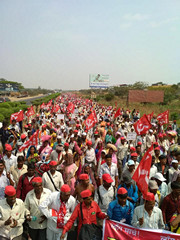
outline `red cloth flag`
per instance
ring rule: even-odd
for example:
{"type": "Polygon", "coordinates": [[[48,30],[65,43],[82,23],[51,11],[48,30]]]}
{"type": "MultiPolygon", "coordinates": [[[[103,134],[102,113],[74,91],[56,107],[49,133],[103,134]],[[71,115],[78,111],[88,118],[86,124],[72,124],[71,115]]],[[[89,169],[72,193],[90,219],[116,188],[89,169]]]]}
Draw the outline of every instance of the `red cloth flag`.
{"type": "Polygon", "coordinates": [[[151,120],[153,117],[154,112],[153,112],[150,114],[146,115],[148,120],[149,120],[150,123],[151,121],[151,120]]]}
{"type": "Polygon", "coordinates": [[[45,103],[44,102],[40,105],[40,109],[43,109],[45,107],[45,103]]]}
{"type": "Polygon", "coordinates": [[[31,106],[28,110],[26,114],[27,117],[29,117],[35,114],[35,112],[33,106],[31,106]]]}
{"type": "Polygon", "coordinates": [[[138,188],[143,194],[143,195],[147,193],[148,189],[149,177],[151,165],[152,160],[152,156],[154,152],[153,145],[146,151],[146,152],[142,159],[141,160],[132,178],[136,183],[138,188]]]}
{"type": "Polygon", "coordinates": [[[92,129],[90,128],[94,127],[97,122],[97,117],[95,111],[93,111],[88,117],[85,121],[84,124],[85,122],[86,130],[92,129]]]}
{"type": "Polygon", "coordinates": [[[47,107],[50,107],[52,104],[52,99],[48,102],[47,107]]]}
{"type": "Polygon", "coordinates": [[[168,124],[169,122],[169,110],[166,111],[162,113],[157,116],[157,119],[160,125],[168,124]]]}
{"type": "Polygon", "coordinates": [[[67,107],[67,111],[70,113],[73,113],[75,108],[74,104],[71,102],[70,102],[67,107]]]}
{"type": "Polygon", "coordinates": [[[37,146],[38,144],[38,136],[39,130],[37,130],[30,138],[30,139],[25,142],[19,149],[20,153],[21,152],[26,148],[27,148],[32,145],[37,146]]]}
{"type": "Polygon", "coordinates": [[[148,119],[145,113],[138,121],[134,123],[134,127],[137,134],[139,135],[146,134],[147,130],[149,130],[151,128],[151,124],[148,119]]]}
{"type": "Polygon", "coordinates": [[[24,119],[24,115],[23,110],[19,110],[21,111],[11,114],[10,121],[11,122],[13,121],[11,120],[15,120],[14,119],[18,122],[22,121],[24,119]]]}
{"type": "Polygon", "coordinates": [[[117,118],[120,114],[121,116],[121,109],[119,108],[116,112],[114,116],[114,118],[117,118]]]}

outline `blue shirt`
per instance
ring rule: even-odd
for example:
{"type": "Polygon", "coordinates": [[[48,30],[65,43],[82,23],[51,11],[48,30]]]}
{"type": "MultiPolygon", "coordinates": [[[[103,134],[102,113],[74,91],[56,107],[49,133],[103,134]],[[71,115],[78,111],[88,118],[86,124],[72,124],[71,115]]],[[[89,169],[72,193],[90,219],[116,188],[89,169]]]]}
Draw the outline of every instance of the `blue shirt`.
{"type": "Polygon", "coordinates": [[[138,199],[138,187],[135,185],[134,187],[132,183],[130,187],[131,188],[127,188],[126,184],[124,183],[123,185],[119,185],[117,190],[117,192],[119,188],[124,187],[127,191],[128,193],[128,197],[131,197],[134,203],[136,203],[138,199]]]}
{"type": "Polygon", "coordinates": [[[115,201],[112,201],[109,205],[107,213],[110,219],[112,220],[119,221],[123,219],[127,220],[126,221],[125,223],[130,225],[131,223],[132,218],[134,210],[134,208],[133,204],[128,201],[127,199],[126,204],[123,208],[118,202],[118,200],[113,200],[115,201]]]}

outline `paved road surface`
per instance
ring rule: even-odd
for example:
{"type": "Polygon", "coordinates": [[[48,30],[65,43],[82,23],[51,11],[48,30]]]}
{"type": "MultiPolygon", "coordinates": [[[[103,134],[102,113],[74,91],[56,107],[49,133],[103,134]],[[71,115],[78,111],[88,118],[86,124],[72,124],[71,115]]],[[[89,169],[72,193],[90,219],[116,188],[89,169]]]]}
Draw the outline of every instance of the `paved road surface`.
{"type": "Polygon", "coordinates": [[[44,97],[48,95],[46,93],[45,95],[32,98],[28,99],[24,98],[19,99],[18,102],[21,101],[27,102],[26,103],[27,105],[31,105],[32,103],[31,102],[37,99],[43,98],[44,97]]]}

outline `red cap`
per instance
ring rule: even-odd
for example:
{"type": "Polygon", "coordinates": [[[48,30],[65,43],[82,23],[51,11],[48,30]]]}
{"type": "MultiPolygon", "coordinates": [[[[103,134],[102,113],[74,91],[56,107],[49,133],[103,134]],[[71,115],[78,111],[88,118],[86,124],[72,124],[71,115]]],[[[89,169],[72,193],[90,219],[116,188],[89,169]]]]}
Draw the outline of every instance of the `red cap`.
{"type": "Polygon", "coordinates": [[[80,194],[82,198],[86,198],[91,196],[92,194],[92,192],[88,189],[83,191],[80,193],[80,194]]]}
{"type": "Polygon", "coordinates": [[[22,134],[21,137],[21,139],[25,139],[26,138],[26,134],[22,134]]]}
{"type": "Polygon", "coordinates": [[[159,133],[158,135],[159,139],[161,137],[163,137],[163,133],[159,133]]]}
{"type": "Polygon", "coordinates": [[[65,142],[64,145],[65,146],[69,147],[69,143],[65,142]]]}
{"type": "Polygon", "coordinates": [[[163,137],[166,137],[167,136],[166,133],[163,133],[163,137]]]}
{"type": "Polygon", "coordinates": [[[28,124],[28,126],[33,126],[30,124],[28,124]]]}
{"type": "Polygon", "coordinates": [[[131,154],[131,157],[135,157],[138,156],[136,152],[135,152],[131,154]]]}
{"type": "Polygon", "coordinates": [[[87,145],[90,146],[92,145],[92,141],[87,141],[87,145]]]}
{"type": "Polygon", "coordinates": [[[12,151],[12,146],[8,144],[5,144],[5,150],[10,151],[12,151]]]}
{"type": "Polygon", "coordinates": [[[159,145],[158,142],[154,142],[153,145],[159,145]]]}
{"type": "Polygon", "coordinates": [[[69,192],[71,191],[71,187],[70,189],[69,185],[65,184],[61,187],[60,191],[62,192],[66,192],[64,193],[69,192]]]}
{"type": "Polygon", "coordinates": [[[24,128],[28,128],[28,125],[25,125],[24,128]]]}
{"type": "Polygon", "coordinates": [[[155,201],[155,197],[153,193],[147,192],[143,197],[144,200],[151,201],[155,201]]]}
{"type": "Polygon", "coordinates": [[[153,150],[160,150],[160,147],[157,147],[153,150]]]}
{"type": "Polygon", "coordinates": [[[76,129],[75,128],[74,133],[78,133],[78,130],[76,129]]]}
{"type": "Polygon", "coordinates": [[[130,147],[130,150],[135,151],[136,151],[135,147],[130,147]]]}
{"type": "Polygon", "coordinates": [[[117,193],[119,195],[123,195],[127,193],[127,190],[125,188],[121,187],[121,189],[120,187],[117,193]]]}
{"type": "Polygon", "coordinates": [[[80,124],[76,124],[76,127],[80,127],[80,124]]]}
{"type": "Polygon", "coordinates": [[[80,180],[88,180],[89,178],[88,174],[80,174],[79,179],[80,180]]]}
{"type": "Polygon", "coordinates": [[[137,144],[137,145],[141,146],[142,144],[143,143],[139,141],[137,144]]]}
{"type": "Polygon", "coordinates": [[[55,161],[50,161],[49,165],[52,166],[56,166],[57,164],[57,162],[55,161]]]}
{"type": "Polygon", "coordinates": [[[107,126],[110,126],[110,123],[108,121],[107,126]]]}
{"type": "Polygon", "coordinates": [[[97,130],[95,133],[94,131],[94,135],[98,135],[99,134],[97,130]]]}
{"type": "Polygon", "coordinates": [[[45,124],[41,126],[44,128],[46,128],[48,126],[45,124]]]}
{"type": "Polygon", "coordinates": [[[5,192],[4,190],[5,195],[10,196],[14,196],[16,193],[16,189],[12,186],[10,185],[5,187],[5,192]]]}
{"type": "Polygon", "coordinates": [[[102,175],[102,179],[108,183],[112,183],[113,181],[111,177],[107,172],[106,174],[104,174],[102,175]]]}
{"type": "Polygon", "coordinates": [[[122,137],[119,139],[124,140],[125,140],[125,137],[122,137]]]}
{"type": "Polygon", "coordinates": [[[42,183],[42,178],[40,177],[36,177],[34,178],[33,178],[32,182],[37,183],[42,183]]]}

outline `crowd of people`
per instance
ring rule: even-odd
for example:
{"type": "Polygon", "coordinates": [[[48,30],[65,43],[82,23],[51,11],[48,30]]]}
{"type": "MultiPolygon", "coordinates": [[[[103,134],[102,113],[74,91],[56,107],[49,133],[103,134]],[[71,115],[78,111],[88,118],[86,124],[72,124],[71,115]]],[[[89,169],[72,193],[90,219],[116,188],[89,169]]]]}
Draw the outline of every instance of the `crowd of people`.
{"type": "Polygon", "coordinates": [[[141,116],[138,110],[121,109],[119,116],[114,118],[117,109],[110,106],[104,106],[95,102],[72,95],[61,95],[50,104],[43,107],[34,115],[29,118],[25,117],[22,122],[17,122],[14,118],[9,126],[4,120],[0,133],[0,240],[10,239],[17,240],[25,239],[40,240],[58,240],[67,239],[73,230],[74,234],[69,239],[82,239],[82,227],[86,224],[94,224],[102,227],[103,219],[109,219],[128,224],[138,228],[155,229],[164,229],[180,234],[180,129],[175,121],[166,125],[160,125],[154,115],[151,120],[151,127],[145,134],[137,135],[134,128],[134,124],[141,116]],[[146,152],[153,144],[153,151],[152,160],[148,182],[148,191],[145,195],[141,193],[133,179],[133,175],[146,152]],[[97,120],[93,127],[88,130],[85,121],[92,112],[96,114],[97,120]],[[23,148],[25,144],[36,132],[38,145],[33,145],[23,148]],[[73,113],[68,108],[69,102],[74,106],[73,113]],[[58,111],[55,111],[54,105],[59,107],[58,111]]]}

